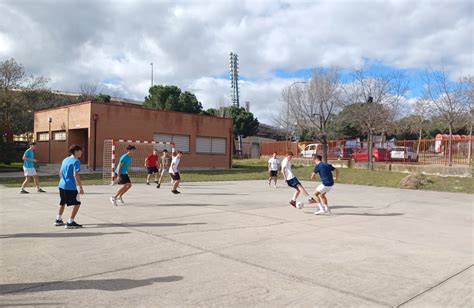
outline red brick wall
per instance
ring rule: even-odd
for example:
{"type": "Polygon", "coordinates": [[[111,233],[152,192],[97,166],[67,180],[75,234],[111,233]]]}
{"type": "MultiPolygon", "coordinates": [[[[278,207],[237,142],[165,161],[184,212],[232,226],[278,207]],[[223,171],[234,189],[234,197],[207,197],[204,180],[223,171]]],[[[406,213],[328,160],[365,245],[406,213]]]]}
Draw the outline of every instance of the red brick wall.
{"type": "MultiPolygon", "coordinates": [[[[190,153],[185,153],[182,165],[185,169],[186,167],[215,168],[231,168],[231,152],[232,120],[226,119],[166,111],[152,110],[140,108],[98,104],[93,104],[91,113],[99,115],[97,126],[97,162],[98,166],[102,166],[103,146],[103,141],[107,139],[120,139],[147,140],[152,141],[154,133],[160,133],[181,134],[190,136],[190,153]],[[227,138],[227,153],[224,155],[204,155],[195,153],[196,136],[203,136],[222,137],[227,138]]],[[[93,138],[91,138],[90,149],[93,150],[93,138]]],[[[91,129],[91,136],[93,136],[93,129],[91,129]]],[[[92,152],[90,152],[90,157],[92,161],[92,152]]]]}
{"type": "Polygon", "coordinates": [[[64,157],[68,156],[68,146],[76,142],[76,140],[71,140],[70,134],[66,134],[67,141],[57,141],[52,139],[53,131],[67,131],[71,129],[88,128],[90,124],[90,110],[91,108],[89,103],[83,103],[54,109],[35,112],[34,119],[34,137],[37,143],[36,155],[40,163],[48,163],[48,141],[37,141],[39,131],[40,132],[49,132],[49,126],[48,117],[52,117],[51,128],[51,163],[60,163],[64,157]]]}
{"type": "MultiPolygon", "coordinates": [[[[89,143],[88,148],[88,163],[91,167],[93,163],[94,129],[93,114],[98,114],[97,131],[97,167],[102,167],[104,140],[113,139],[152,140],[154,133],[182,134],[190,136],[190,153],[184,153],[182,167],[209,168],[230,168],[232,156],[232,121],[228,119],[166,111],[145,109],[140,107],[133,107],[110,104],[92,103],[88,102],[54,109],[36,112],[34,128],[36,138],[38,132],[48,132],[48,117],[52,117],[51,130],[67,130],[88,128],[89,143]],[[223,155],[195,154],[196,136],[227,137],[227,153],[223,155]]],[[[59,163],[67,154],[67,149],[69,145],[76,142],[71,134],[66,142],[51,141],[51,163],[59,163]]],[[[38,142],[37,155],[40,162],[48,162],[48,142],[38,142]]]]}

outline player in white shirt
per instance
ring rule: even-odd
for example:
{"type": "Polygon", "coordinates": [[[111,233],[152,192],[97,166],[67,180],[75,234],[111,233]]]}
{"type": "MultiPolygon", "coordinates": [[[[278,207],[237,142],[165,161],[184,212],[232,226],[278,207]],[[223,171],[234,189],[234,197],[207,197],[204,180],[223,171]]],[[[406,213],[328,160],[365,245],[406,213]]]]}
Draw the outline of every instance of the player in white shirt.
{"type": "Polygon", "coordinates": [[[182,152],[180,151],[178,152],[173,152],[173,156],[171,164],[169,168],[169,173],[173,181],[172,184],[172,193],[174,194],[178,194],[180,193],[177,189],[179,185],[181,178],[180,179],[179,168],[180,160],[182,156],[182,152]]]}
{"type": "Polygon", "coordinates": [[[306,190],[299,181],[293,174],[291,168],[291,160],[294,154],[289,150],[286,154],[286,158],[282,161],[281,168],[284,178],[288,186],[292,187],[296,190],[291,201],[289,202],[292,206],[296,208],[296,201],[300,193],[303,193],[304,196],[306,196],[309,203],[315,203],[316,201],[310,196],[306,190]]]}
{"type": "Polygon", "coordinates": [[[271,181],[273,178],[274,182],[274,186],[276,189],[277,185],[277,181],[279,166],[280,162],[277,157],[277,153],[275,151],[270,159],[269,158],[268,165],[269,176],[268,181],[268,186],[272,185],[271,184],[271,181]]]}

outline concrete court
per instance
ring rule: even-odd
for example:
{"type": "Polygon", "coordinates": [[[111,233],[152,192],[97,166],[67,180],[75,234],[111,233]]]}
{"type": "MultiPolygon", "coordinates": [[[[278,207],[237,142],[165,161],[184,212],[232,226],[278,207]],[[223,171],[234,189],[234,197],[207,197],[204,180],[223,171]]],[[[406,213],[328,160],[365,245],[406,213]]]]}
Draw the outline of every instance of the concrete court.
{"type": "MultiPolygon", "coordinates": [[[[108,199],[115,186],[88,186],[77,221],[86,227],[81,230],[69,230],[53,226],[58,198],[55,188],[48,188],[47,195],[20,195],[17,189],[0,188],[0,247],[1,251],[0,288],[0,306],[73,306],[174,307],[178,306],[223,307],[279,307],[283,306],[354,307],[404,306],[411,307],[473,307],[473,195],[403,190],[338,184],[329,195],[333,208],[332,216],[313,216],[314,206],[296,210],[287,203],[293,191],[280,183],[278,189],[267,187],[265,181],[184,183],[181,196],[171,195],[168,186],[159,189],[137,183],[125,197],[126,206],[113,207],[108,199]]],[[[306,187],[313,189],[317,183],[305,183],[306,187]]]]}

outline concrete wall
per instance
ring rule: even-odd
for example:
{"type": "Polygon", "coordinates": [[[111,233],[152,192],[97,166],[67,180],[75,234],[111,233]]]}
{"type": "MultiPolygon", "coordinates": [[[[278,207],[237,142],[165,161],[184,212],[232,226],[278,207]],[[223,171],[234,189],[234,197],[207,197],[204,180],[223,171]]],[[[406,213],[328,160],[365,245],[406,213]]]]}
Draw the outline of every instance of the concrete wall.
{"type": "MultiPolygon", "coordinates": [[[[35,139],[38,132],[48,132],[48,117],[52,117],[53,121],[51,126],[52,130],[67,130],[87,128],[88,151],[85,157],[89,166],[93,165],[94,151],[94,126],[93,115],[98,114],[97,129],[97,146],[96,155],[97,167],[101,168],[103,159],[104,140],[111,139],[153,140],[153,133],[176,134],[188,135],[190,139],[190,153],[184,153],[184,158],[182,164],[183,168],[213,168],[226,169],[231,168],[232,160],[232,120],[228,119],[167,111],[145,109],[139,106],[133,106],[113,104],[85,102],[78,104],[42,111],[35,113],[35,139]],[[196,139],[199,136],[227,138],[226,154],[196,154],[196,139]]],[[[76,140],[77,134],[68,134],[67,142],[51,141],[51,163],[59,163],[67,154],[68,145],[81,141],[76,140]]],[[[42,163],[48,162],[48,142],[38,142],[37,156],[42,163]]]]}

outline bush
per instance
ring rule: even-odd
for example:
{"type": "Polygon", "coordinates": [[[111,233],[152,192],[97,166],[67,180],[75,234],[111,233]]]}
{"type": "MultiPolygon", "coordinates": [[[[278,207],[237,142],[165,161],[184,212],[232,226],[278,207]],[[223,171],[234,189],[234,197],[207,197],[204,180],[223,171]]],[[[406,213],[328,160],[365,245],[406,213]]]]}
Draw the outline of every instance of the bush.
{"type": "Polygon", "coordinates": [[[0,163],[4,163],[4,164],[8,165],[14,162],[18,159],[18,154],[15,149],[15,145],[11,143],[8,143],[3,140],[3,138],[0,138],[0,163]]]}

